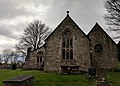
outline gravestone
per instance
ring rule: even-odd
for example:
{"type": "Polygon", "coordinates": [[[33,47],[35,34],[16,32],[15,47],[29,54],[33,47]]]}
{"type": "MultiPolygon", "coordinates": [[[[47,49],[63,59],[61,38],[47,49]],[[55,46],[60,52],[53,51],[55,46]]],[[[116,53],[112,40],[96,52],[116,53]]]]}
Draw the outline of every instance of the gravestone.
{"type": "Polygon", "coordinates": [[[12,64],[12,70],[16,70],[16,64],[14,64],[16,63],[12,64]]]}
{"type": "Polygon", "coordinates": [[[106,69],[104,68],[97,68],[97,79],[96,86],[112,86],[112,82],[111,84],[108,80],[107,82],[106,73],[106,69]]]}
{"type": "Polygon", "coordinates": [[[89,76],[96,76],[96,68],[94,67],[90,67],[88,70],[89,76]]]}
{"type": "Polygon", "coordinates": [[[97,81],[102,81],[103,79],[106,80],[106,69],[104,68],[97,68],[97,81]]]}

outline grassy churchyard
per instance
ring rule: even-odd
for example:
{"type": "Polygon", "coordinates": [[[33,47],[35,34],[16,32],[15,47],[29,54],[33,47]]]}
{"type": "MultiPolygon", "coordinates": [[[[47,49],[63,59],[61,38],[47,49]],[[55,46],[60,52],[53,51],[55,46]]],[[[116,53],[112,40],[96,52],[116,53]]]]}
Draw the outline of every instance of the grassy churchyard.
{"type": "MultiPolygon", "coordinates": [[[[87,79],[86,76],[86,74],[74,75],[61,75],[57,73],[44,73],[40,71],[36,70],[20,71],[22,70],[0,70],[0,86],[3,86],[3,82],[1,81],[12,78],[16,76],[25,75],[34,75],[35,85],[36,86],[93,86],[92,80],[91,79],[87,79]]],[[[110,72],[106,74],[108,75],[107,76],[110,81],[112,81],[113,85],[114,86],[120,86],[120,72],[110,72]]]]}

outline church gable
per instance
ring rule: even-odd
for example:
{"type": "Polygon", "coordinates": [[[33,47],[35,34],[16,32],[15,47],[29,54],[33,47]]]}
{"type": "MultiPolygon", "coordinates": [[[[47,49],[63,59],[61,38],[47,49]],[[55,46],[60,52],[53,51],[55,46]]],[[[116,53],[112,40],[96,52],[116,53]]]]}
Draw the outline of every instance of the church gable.
{"type": "Polygon", "coordinates": [[[98,39],[100,39],[103,38],[105,42],[106,41],[107,44],[107,41],[109,39],[109,41],[111,41],[112,43],[116,45],[116,43],[112,39],[102,28],[97,22],[94,27],[91,29],[91,31],[88,33],[88,35],[87,35],[90,38],[90,36],[94,35],[94,37],[96,38],[96,41],[99,41],[98,39]],[[106,39],[106,40],[105,40],[106,39]]]}
{"type": "Polygon", "coordinates": [[[91,47],[92,53],[91,52],[92,64],[93,66],[102,67],[113,68],[117,66],[117,48],[116,44],[108,34],[102,29],[98,23],[96,23],[94,27],[92,29],[88,34],[88,36],[90,40],[91,47]]]}
{"type": "Polygon", "coordinates": [[[83,65],[83,67],[89,67],[90,63],[89,52],[89,40],[85,33],[81,30],[78,26],[71,18],[67,12],[67,16],[65,18],[51,34],[46,40],[46,57],[45,70],[58,71],[59,67],[62,66],[70,65],[77,66],[83,65]],[[51,66],[55,68],[53,68],[49,67],[51,66]],[[82,60],[85,59],[84,61],[82,60]],[[52,63],[54,64],[51,64],[52,63]]]}
{"type": "Polygon", "coordinates": [[[45,41],[47,41],[50,37],[51,39],[51,35],[52,36],[56,35],[54,36],[62,34],[64,32],[66,31],[64,30],[69,30],[73,32],[75,35],[78,31],[80,35],[81,33],[82,37],[87,38],[86,34],[82,31],[79,27],[72,19],[69,15],[69,13],[67,13],[66,17],[64,19],[55,29],[47,38],[45,41]],[[77,31],[75,30],[78,29],[77,31]]]}

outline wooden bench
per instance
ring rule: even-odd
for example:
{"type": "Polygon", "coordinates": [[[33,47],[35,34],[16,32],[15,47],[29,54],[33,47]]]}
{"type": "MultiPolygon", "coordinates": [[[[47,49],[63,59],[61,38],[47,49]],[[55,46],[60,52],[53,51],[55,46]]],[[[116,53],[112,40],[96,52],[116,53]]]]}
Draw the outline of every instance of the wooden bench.
{"type": "Polygon", "coordinates": [[[82,66],[60,66],[61,68],[60,73],[63,74],[79,74],[80,72],[79,68],[82,66]]]}
{"type": "Polygon", "coordinates": [[[4,86],[34,86],[34,76],[19,76],[8,80],[4,80],[4,82],[3,80],[4,86]]]}

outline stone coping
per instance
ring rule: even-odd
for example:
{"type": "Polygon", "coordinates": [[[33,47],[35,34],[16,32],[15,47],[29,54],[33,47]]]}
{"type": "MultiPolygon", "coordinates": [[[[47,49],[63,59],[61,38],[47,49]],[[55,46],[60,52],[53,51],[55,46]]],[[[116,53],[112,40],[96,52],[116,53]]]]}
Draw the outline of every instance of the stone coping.
{"type": "Polygon", "coordinates": [[[10,82],[8,83],[12,82],[10,83],[15,82],[22,82],[29,79],[35,77],[33,75],[31,76],[26,76],[22,75],[24,76],[19,76],[11,79],[5,80],[4,79],[3,83],[7,83],[10,82]]]}
{"type": "Polygon", "coordinates": [[[70,66],[62,65],[59,67],[81,67],[81,66],[69,65],[70,66]]]}
{"type": "Polygon", "coordinates": [[[112,86],[112,82],[108,81],[96,81],[96,85],[99,86],[112,86]]]}

